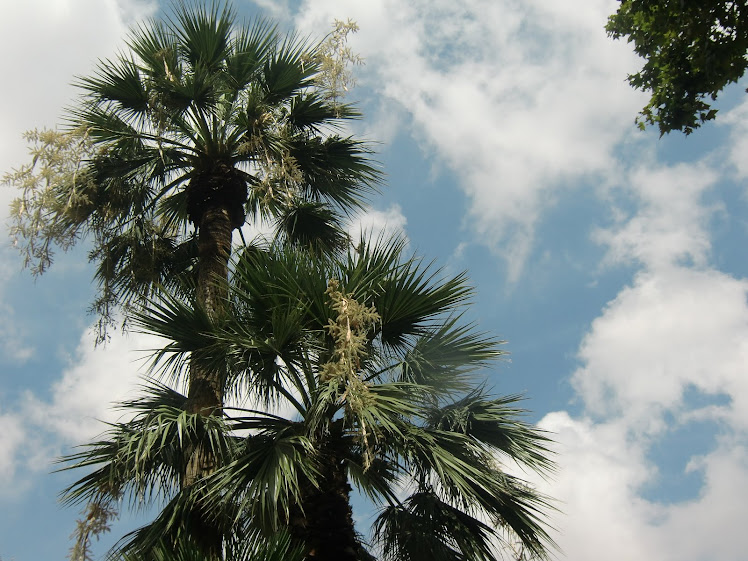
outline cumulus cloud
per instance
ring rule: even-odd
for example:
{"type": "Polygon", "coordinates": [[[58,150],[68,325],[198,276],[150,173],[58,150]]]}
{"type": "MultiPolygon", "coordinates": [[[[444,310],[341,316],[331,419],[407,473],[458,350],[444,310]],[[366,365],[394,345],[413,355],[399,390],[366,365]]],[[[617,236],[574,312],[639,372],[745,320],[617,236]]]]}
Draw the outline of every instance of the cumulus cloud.
{"type": "Polygon", "coordinates": [[[590,412],[600,415],[625,415],[630,426],[658,419],[664,411],[676,411],[683,406],[684,390],[689,387],[710,395],[726,394],[733,397],[729,407],[731,422],[747,430],[748,383],[745,375],[748,362],[748,281],[731,277],[713,270],[700,271],[686,268],[673,268],[666,271],[643,272],[608,305],[601,316],[594,321],[580,348],[579,357],[584,365],[572,376],[572,383],[590,412]]]}
{"type": "Polygon", "coordinates": [[[746,555],[739,525],[748,513],[746,503],[738,498],[748,494],[748,414],[748,281],[711,269],[709,221],[717,207],[704,203],[704,195],[720,178],[717,172],[702,162],[670,167],[642,167],[632,172],[623,188],[634,201],[634,212],[621,212],[614,226],[596,233],[595,238],[608,247],[605,264],[636,263],[642,267],[592,323],[578,350],[579,367],[570,378],[584,412],[577,418],[563,411],[547,414],[540,425],[555,434],[560,471],[553,483],[538,481],[540,488],[558,499],[563,514],[553,517],[565,558],[583,561],[604,557],[613,561],[640,558],[686,561],[705,559],[738,560],[746,555]],[[680,450],[689,457],[679,470],[699,476],[702,485],[692,499],[671,501],[647,497],[646,488],[657,483],[661,468],[652,460],[652,450],[667,445],[668,436],[695,421],[706,424],[718,435],[709,451],[680,450]]]}
{"type": "Polygon", "coordinates": [[[40,426],[47,431],[56,434],[66,442],[80,442],[90,438],[103,430],[101,421],[110,422],[117,420],[122,413],[111,406],[116,403],[135,396],[148,356],[148,351],[163,346],[156,337],[141,334],[116,332],[105,345],[94,346],[95,333],[89,329],[81,338],[79,345],[71,356],[59,380],[52,387],[50,400],[46,401],[28,393],[25,405],[29,409],[44,408],[46,412],[40,426]]]}
{"type": "Polygon", "coordinates": [[[706,559],[737,561],[744,559],[745,549],[741,524],[748,512],[748,507],[742,499],[748,491],[748,465],[745,445],[725,442],[713,452],[696,460],[704,482],[699,495],[695,499],[673,503],[660,503],[643,498],[641,488],[657,474],[656,467],[647,458],[645,441],[633,438],[624,419],[596,422],[586,418],[573,418],[563,411],[545,416],[541,423],[541,427],[554,432],[560,468],[553,482],[537,481],[538,487],[554,496],[562,512],[554,516],[552,522],[557,530],[555,537],[562,550],[562,558],[583,561],[604,558],[613,561],[628,561],[632,559],[656,559],[664,561],[696,561],[706,559]]]}
{"type": "Polygon", "coordinates": [[[748,507],[743,499],[748,491],[748,456],[744,439],[736,443],[734,438],[725,439],[713,452],[693,460],[687,469],[699,471],[704,481],[697,498],[678,502],[657,502],[643,497],[642,488],[657,475],[657,468],[647,457],[646,441],[632,437],[624,419],[596,422],[586,418],[573,418],[563,412],[548,414],[540,423],[541,427],[554,433],[560,468],[552,482],[540,480],[535,483],[540,489],[556,498],[560,512],[552,516],[555,538],[562,550],[561,558],[582,561],[598,559],[602,556],[612,561],[628,561],[632,559],[657,559],[665,561],[699,561],[705,559],[719,559],[723,561],[741,561],[745,556],[742,522],[748,514],[748,507]]]}
{"type": "Polygon", "coordinates": [[[116,332],[106,345],[94,346],[95,334],[91,328],[82,335],[78,346],[70,356],[59,378],[52,386],[48,395],[27,389],[16,408],[9,408],[0,415],[3,431],[0,441],[4,451],[0,467],[0,493],[7,494],[22,485],[38,472],[48,472],[53,459],[65,451],[66,447],[89,441],[107,428],[102,422],[113,422],[119,420],[123,412],[113,408],[113,404],[135,397],[149,351],[162,345],[158,338],[142,334],[116,332]]]}

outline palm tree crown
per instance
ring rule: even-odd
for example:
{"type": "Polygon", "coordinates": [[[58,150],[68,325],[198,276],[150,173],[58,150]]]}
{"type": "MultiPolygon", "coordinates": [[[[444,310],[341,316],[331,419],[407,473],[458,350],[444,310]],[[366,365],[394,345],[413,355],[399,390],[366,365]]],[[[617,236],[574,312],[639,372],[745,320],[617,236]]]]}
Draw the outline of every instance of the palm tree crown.
{"type": "MultiPolygon", "coordinates": [[[[159,285],[177,286],[186,275],[197,276],[201,298],[212,302],[209,308],[220,305],[215,278],[226,278],[225,266],[231,251],[231,232],[249,221],[270,220],[280,238],[321,251],[339,247],[347,242],[340,225],[341,217],[361,206],[380,175],[369,160],[370,151],[364,143],[340,134],[343,122],[359,115],[321,86],[319,47],[292,35],[282,36],[265,20],[241,25],[229,5],[215,1],[206,6],[196,2],[174,3],[170,16],[132,28],[125,51],[113,60],[102,60],[93,75],[77,79],[83,94],[68,118],[77,143],[66,140],[61,150],[78,161],[74,173],[69,173],[70,162],[47,162],[51,168],[61,165],[64,172],[42,197],[19,201],[21,221],[35,204],[42,205],[48,223],[41,229],[17,228],[30,237],[47,237],[61,244],[86,234],[92,234],[100,292],[95,308],[108,319],[113,306],[139,303],[159,285]]],[[[40,261],[49,258],[49,244],[35,242],[40,261]]],[[[49,138],[34,138],[49,149],[49,138]]],[[[41,159],[55,159],[40,148],[41,159]]]]}
{"type": "Polygon", "coordinates": [[[193,532],[188,514],[198,493],[223,536],[225,552],[239,551],[245,537],[286,532],[308,560],[365,560],[373,558],[354,526],[349,496],[353,485],[380,507],[372,543],[386,560],[492,560],[500,558],[501,544],[516,539],[529,553],[544,558],[551,543],[541,521],[549,503],[531,487],[505,470],[511,462],[543,473],[552,468],[545,434],[520,421],[515,397],[491,397],[476,372],[502,353],[499,342],[460,322],[460,309],[472,294],[463,275],[447,279],[415,259],[402,259],[402,242],[362,244],[343,259],[322,260],[296,250],[275,248],[246,252],[237,262],[230,289],[230,305],[224,316],[212,319],[201,306],[171,295],[137,319],[140,327],[171,341],[154,356],[158,372],[175,377],[192,361],[225,372],[231,391],[254,404],[211,416],[190,415],[185,409],[186,397],[160,383],[152,383],[145,398],[126,404],[135,414],[131,422],[114,425],[105,437],[67,460],[75,467],[94,465],[97,469],[67,490],[67,500],[100,500],[108,496],[163,497],[167,503],[158,518],[122,542],[122,552],[134,555],[179,543],[193,532]],[[203,446],[220,459],[218,470],[191,487],[179,487],[185,447],[203,446]]]}

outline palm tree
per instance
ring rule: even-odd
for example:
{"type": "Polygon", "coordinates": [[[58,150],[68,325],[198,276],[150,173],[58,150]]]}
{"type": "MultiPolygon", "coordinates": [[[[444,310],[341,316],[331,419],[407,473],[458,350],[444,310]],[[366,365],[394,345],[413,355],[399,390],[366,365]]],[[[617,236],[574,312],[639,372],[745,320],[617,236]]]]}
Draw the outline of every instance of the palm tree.
{"type": "MultiPolygon", "coordinates": [[[[182,282],[186,270],[196,276],[197,300],[210,314],[219,314],[224,304],[233,231],[249,220],[274,219],[280,236],[321,249],[338,247],[347,241],[339,226],[340,212],[349,212],[363,204],[362,194],[378,177],[367,159],[368,151],[360,142],[331,133],[342,120],[357,115],[350,107],[331,102],[314,86],[318,71],[313,47],[292,37],[280,37],[265,21],[237,28],[236,17],[228,5],[214,2],[208,8],[197,4],[175,4],[172,17],[133,29],[128,43],[129,51],[114,61],[103,61],[94,76],[78,80],[86,94],[81,105],[73,111],[73,124],[91,138],[95,154],[84,171],[85,182],[63,186],[61,195],[74,202],[67,215],[73,226],[94,233],[103,311],[112,302],[128,304],[148,296],[154,286],[182,282]]],[[[222,405],[222,384],[215,373],[194,371],[191,376],[191,411],[209,411],[222,405]]]]}
{"type": "MultiPolygon", "coordinates": [[[[174,3],[171,16],[132,28],[125,51],[114,59],[101,61],[93,75],[77,80],[84,94],[69,116],[76,143],[67,138],[61,147],[72,153],[88,153],[88,158],[62,164],[62,182],[52,184],[37,201],[20,201],[19,211],[33,207],[38,212],[28,220],[45,220],[44,228],[25,228],[43,261],[51,242],[67,243],[86,234],[94,238],[92,255],[100,288],[94,307],[107,322],[115,307],[124,308],[127,316],[162,287],[196,292],[195,304],[214,320],[225,312],[233,232],[247,223],[272,222],[279,240],[306,248],[317,254],[344,247],[349,241],[340,224],[344,216],[360,208],[379,177],[365,144],[340,134],[342,123],[358,114],[320,86],[320,62],[317,47],[292,35],[282,36],[264,20],[241,26],[229,4],[215,1],[206,6],[196,2],[174,3]]],[[[194,363],[190,366],[187,411],[206,415],[220,411],[224,404],[225,372],[194,363]]],[[[191,485],[217,468],[217,459],[198,447],[189,453],[180,485],[191,485]]],[[[201,535],[211,534],[205,523],[201,535]]]]}
{"type": "Polygon", "coordinates": [[[246,400],[243,406],[201,417],[188,409],[189,398],[159,382],[151,382],[144,397],[124,405],[134,416],[130,422],[113,425],[107,435],[66,460],[70,468],[96,468],[65,491],[67,501],[95,501],[124,494],[136,501],[159,498],[165,505],[156,519],[120,542],[120,554],[139,557],[190,539],[193,534],[190,513],[199,499],[213,525],[221,530],[228,559],[246,537],[288,532],[307,560],[366,560],[374,558],[354,524],[350,498],[353,485],[379,508],[371,544],[386,560],[493,560],[501,557],[501,545],[517,539],[530,554],[544,559],[551,544],[542,521],[550,502],[506,469],[511,463],[543,474],[552,468],[545,434],[522,421],[517,396],[493,397],[477,372],[502,354],[500,342],[461,322],[461,311],[472,295],[464,275],[448,278],[414,258],[404,259],[402,241],[362,243],[345,257],[322,259],[289,248],[254,249],[243,254],[234,268],[227,314],[216,317],[176,294],[154,303],[136,321],[141,328],[170,341],[154,355],[154,371],[175,381],[190,363],[227,372],[227,389],[246,400]],[[179,487],[187,447],[202,446],[219,460],[217,470],[191,487],[179,487]]]}

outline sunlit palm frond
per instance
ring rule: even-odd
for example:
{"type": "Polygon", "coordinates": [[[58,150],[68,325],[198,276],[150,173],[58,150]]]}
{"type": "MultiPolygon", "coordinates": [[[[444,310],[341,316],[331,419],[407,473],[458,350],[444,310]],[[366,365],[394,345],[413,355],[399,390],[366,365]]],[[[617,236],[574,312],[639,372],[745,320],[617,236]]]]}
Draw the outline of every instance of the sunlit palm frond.
{"type": "Polygon", "coordinates": [[[302,39],[294,33],[290,33],[281,40],[275,43],[269,51],[265,61],[262,73],[261,84],[266,102],[270,104],[277,104],[288,100],[305,89],[313,85],[313,77],[318,71],[317,67],[312,63],[308,54],[314,47],[309,40],[302,39]]]}
{"type": "Polygon", "coordinates": [[[64,490],[62,496],[64,502],[73,503],[92,500],[99,496],[129,496],[135,505],[143,501],[151,502],[171,497],[178,487],[190,451],[200,446],[224,461],[232,458],[236,444],[227,431],[223,420],[217,417],[188,414],[184,409],[187,397],[153,380],[146,388],[145,397],[122,404],[123,410],[136,412],[131,421],[112,424],[101,440],[82,446],[83,450],[62,458],[63,470],[90,468],[94,470],[64,490]]]}
{"type": "Polygon", "coordinates": [[[554,464],[550,458],[552,454],[548,447],[551,440],[546,433],[520,420],[527,411],[515,405],[523,398],[519,396],[507,396],[499,398],[491,398],[483,388],[478,388],[459,400],[440,408],[435,408],[428,413],[428,426],[438,429],[457,432],[468,436],[510,461],[539,472],[548,472],[554,470],[554,464]]]}
{"type": "Polygon", "coordinates": [[[275,25],[266,20],[258,19],[251,23],[242,25],[235,29],[232,47],[226,58],[226,72],[229,86],[237,95],[256,79],[262,63],[266,58],[269,51],[278,40],[278,36],[275,25]]]}

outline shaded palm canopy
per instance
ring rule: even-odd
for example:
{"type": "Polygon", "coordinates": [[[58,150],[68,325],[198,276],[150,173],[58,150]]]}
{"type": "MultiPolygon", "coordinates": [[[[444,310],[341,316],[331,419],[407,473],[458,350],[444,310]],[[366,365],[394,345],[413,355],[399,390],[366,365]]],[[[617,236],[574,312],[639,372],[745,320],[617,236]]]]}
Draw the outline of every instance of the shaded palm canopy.
{"type": "Polygon", "coordinates": [[[66,500],[105,502],[128,496],[134,505],[153,501],[162,509],[154,521],[121,540],[117,554],[127,559],[158,559],[163,552],[188,551],[195,534],[191,513],[198,502],[211,524],[221,532],[223,558],[239,561],[251,559],[368,560],[375,554],[391,560],[491,560],[503,558],[509,545],[543,559],[552,545],[542,522],[550,503],[530,486],[508,472],[517,468],[544,473],[552,469],[545,434],[522,421],[516,396],[495,397],[485,388],[482,369],[502,354],[501,343],[460,320],[472,292],[463,274],[449,278],[414,258],[404,258],[402,241],[363,242],[344,257],[321,259],[306,252],[276,246],[244,252],[233,269],[228,302],[221,315],[212,315],[184,293],[167,295],[137,317],[138,328],[165,338],[167,344],[155,353],[153,367],[161,382],[150,381],[143,398],[124,404],[133,420],[115,425],[99,440],[66,459],[69,467],[94,469],[65,492],[66,500]],[[228,390],[242,406],[208,416],[189,413],[186,397],[171,387],[195,361],[207,369],[224,372],[228,390]],[[213,473],[189,486],[181,486],[187,449],[208,449],[219,465],[213,473]],[[351,507],[352,486],[379,508],[368,545],[354,525],[351,507]]]}
{"type": "MultiPolygon", "coordinates": [[[[319,47],[292,35],[282,36],[265,21],[241,25],[228,3],[174,3],[170,15],[139,26],[130,31],[126,50],[115,59],[101,61],[93,75],[77,80],[85,94],[70,112],[72,132],[62,138],[51,133],[33,138],[42,145],[34,156],[46,168],[36,177],[32,166],[11,177],[25,189],[15,207],[16,233],[27,239],[27,256],[37,259],[39,272],[50,262],[50,244],[66,246],[85,234],[94,237],[93,259],[100,291],[94,306],[106,324],[117,307],[128,315],[162,287],[196,292],[196,301],[210,315],[219,314],[225,303],[234,230],[248,223],[271,222],[277,239],[318,254],[342,249],[349,242],[341,222],[345,215],[360,208],[380,175],[369,159],[370,150],[362,142],[340,134],[343,122],[358,115],[351,106],[337,102],[336,92],[319,85],[325,83],[319,47]]],[[[223,407],[225,382],[220,373],[193,365],[189,377],[189,411],[207,413],[223,407]]],[[[216,459],[195,449],[183,483],[188,485],[213,470],[216,459]]]]}
{"type": "Polygon", "coordinates": [[[114,308],[136,306],[161,286],[198,286],[199,300],[212,310],[220,306],[221,279],[226,279],[233,231],[247,224],[270,223],[277,237],[317,252],[339,249],[348,243],[341,220],[362,206],[379,177],[366,144],[342,133],[344,122],[359,115],[350,105],[340,103],[328,85],[330,69],[320,46],[292,35],[282,36],[268,21],[240,22],[228,3],[174,2],[170,14],[131,29],[126,48],[116,59],[101,61],[93,74],[76,81],[84,95],[69,112],[70,133],[30,133],[29,138],[36,146],[33,165],[5,178],[23,188],[25,193],[14,204],[14,233],[26,241],[26,253],[36,272],[42,272],[51,263],[51,246],[67,247],[83,235],[94,238],[92,254],[101,293],[93,308],[108,320],[114,308]],[[34,176],[34,165],[44,168],[34,176]]]}

